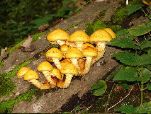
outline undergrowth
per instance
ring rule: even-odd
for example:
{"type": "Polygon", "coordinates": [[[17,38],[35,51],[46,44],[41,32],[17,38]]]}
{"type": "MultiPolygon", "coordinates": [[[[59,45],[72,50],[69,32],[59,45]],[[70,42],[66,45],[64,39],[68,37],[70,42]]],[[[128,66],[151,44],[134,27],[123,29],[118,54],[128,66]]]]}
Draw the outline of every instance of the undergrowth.
{"type": "MultiPolygon", "coordinates": [[[[112,76],[109,80],[114,82],[116,85],[120,85],[129,90],[128,96],[132,90],[133,90],[135,85],[138,85],[140,90],[140,102],[137,106],[133,106],[133,104],[123,104],[122,106],[122,101],[118,101],[117,104],[113,105],[112,107],[108,107],[105,111],[110,111],[113,107],[115,112],[128,113],[147,113],[151,112],[151,101],[147,102],[144,101],[144,91],[150,91],[151,89],[151,82],[150,84],[151,78],[151,33],[150,35],[151,29],[151,21],[146,22],[134,27],[129,28],[127,29],[123,28],[122,23],[125,18],[133,15],[138,11],[142,11],[144,7],[144,6],[140,1],[132,0],[134,1],[130,2],[128,6],[118,9],[112,19],[114,23],[111,23],[107,24],[100,21],[97,21],[92,23],[87,26],[87,33],[91,34],[96,30],[100,28],[108,27],[112,28],[112,26],[117,35],[117,38],[111,41],[108,45],[117,48],[121,50],[122,51],[113,54],[112,57],[119,62],[120,66],[120,67],[116,72],[112,74],[112,76]],[[119,24],[115,26],[118,28],[114,28],[115,24],[119,24]],[[119,108],[115,107],[118,105],[119,108]]],[[[102,96],[106,92],[107,86],[104,80],[100,80],[99,82],[95,84],[92,88],[93,95],[98,96],[102,96]]],[[[111,92],[109,95],[113,94],[111,90],[111,92]]],[[[127,96],[123,99],[123,100],[127,98],[127,96]]],[[[149,13],[148,15],[144,15],[148,17],[149,13]]]]}

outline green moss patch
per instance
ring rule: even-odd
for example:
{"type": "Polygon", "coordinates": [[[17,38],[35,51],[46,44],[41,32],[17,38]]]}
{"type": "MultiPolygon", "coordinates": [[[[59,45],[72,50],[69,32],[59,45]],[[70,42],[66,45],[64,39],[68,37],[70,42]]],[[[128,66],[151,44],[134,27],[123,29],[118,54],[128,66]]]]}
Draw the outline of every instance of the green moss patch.
{"type": "Polygon", "coordinates": [[[16,76],[17,71],[22,67],[28,65],[31,61],[32,60],[28,60],[19,65],[14,68],[13,70],[6,73],[0,74],[0,97],[5,95],[9,95],[15,88],[15,84],[14,83],[11,79],[12,77],[16,76]]]}
{"type": "Polygon", "coordinates": [[[11,111],[15,104],[20,102],[23,101],[31,101],[32,98],[35,93],[36,89],[31,89],[27,91],[26,92],[21,94],[15,98],[14,99],[10,99],[6,101],[1,102],[0,105],[0,113],[4,113],[11,112],[11,111]]]}

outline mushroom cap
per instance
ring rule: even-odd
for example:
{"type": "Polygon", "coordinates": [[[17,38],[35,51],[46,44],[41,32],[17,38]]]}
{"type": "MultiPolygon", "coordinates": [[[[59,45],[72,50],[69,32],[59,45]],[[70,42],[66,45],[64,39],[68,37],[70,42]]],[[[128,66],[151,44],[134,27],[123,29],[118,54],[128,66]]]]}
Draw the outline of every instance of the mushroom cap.
{"type": "Polygon", "coordinates": [[[59,40],[65,40],[69,39],[69,34],[65,31],[61,29],[57,29],[53,31],[49,33],[48,32],[47,39],[50,43],[51,42],[59,40]]]}
{"type": "Polygon", "coordinates": [[[112,38],[116,38],[116,34],[111,30],[113,29],[108,28],[104,28],[106,29],[102,29],[108,32],[112,37],[112,38]]]}
{"type": "Polygon", "coordinates": [[[56,58],[61,59],[63,56],[62,52],[57,48],[53,48],[49,49],[46,53],[46,57],[49,58],[56,58]]]}
{"type": "Polygon", "coordinates": [[[92,47],[88,47],[84,49],[83,50],[83,55],[87,57],[92,57],[97,56],[97,49],[96,49],[92,47]]]}
{"type": "Polygon", "coordinates": [[[77,75],[78,74],[78,70],[76,68],[71,62],[67,61],[63,61],[61,62],[61,66],[62,66],[60,70],[62,72],[60,73],[66,74],[70,74],[77,75]]]}
{"type": "Polygon", "coordinates": [[[63,78],[59,69],[55,68],[52,70],[52,74],[56,76],[59,80],[63,80],[61,79],[63,78]]]}
{"type": "Polygon", "coordinates": [[[38,79],[39,77],[37,73],[38,72],[32,71],[34,70],[31,70],[27,71],[27,72],[24,76],[24,80],[29,80],[38,79]]]}
{"type": "Polygon", "coordinates": [[[17,73],[17,77],[19,78],[23,78],[21,77],[24,76],[27,72],[28,71],[31,69],[27,67],[24,67],[20,68],[20,69],[17,73]]]}
{"type": "Polygon", "coordinates": [[[83,30],[79,30],[77,31],[76,31],[70,35],[69,41],[74,42],[88,42],[89,41],[89,37],[83,30]]]}
{"type": "Polygon", "coordinates": [[[83,56],[82,52],[78,49],[74,47],[72,47],[67,51],[66,56],[66,58],[79,58],[83,57],[83,56]]]}
{"type": "Polygon", "coordinates": [[[40,71],[51,71],[53,69],[52,65],[48,62],[46,61],[44,61],[40,63],[37,68],[39,72],[40,71]]]}
{"type": "Polygon", "coordinates": [[[67,52],[69,48],[69,46],[65,44],[61,46],[60,49],[62,52],[67,52]]]}
{"type": "Polygon", "coordinates": [[[96,31],[90,36],[90,42],[103,42],[110,41],[112,38],[112,36],[106,31],[102,29],[100,29],[96,31]]]}

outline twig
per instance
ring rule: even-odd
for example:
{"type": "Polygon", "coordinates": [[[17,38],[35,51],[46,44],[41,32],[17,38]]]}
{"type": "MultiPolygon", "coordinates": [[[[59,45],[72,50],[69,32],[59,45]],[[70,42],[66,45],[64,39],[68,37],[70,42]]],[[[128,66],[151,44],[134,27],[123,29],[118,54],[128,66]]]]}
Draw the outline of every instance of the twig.
{"type": "Polygon", "coordinates": [[[115,83],[114,83],[108,96],[108,97],[105,107],[105,111],[107,111],[107,107],[108,107],[111,96],[113,90],[115,86],[115,83]]]}
{"type": "Polygon", "coordinates": [[[124,97],[118,102],[107,109],[107,111],[108,111],[116,106],[128,97],[132,91],[134,87],[133,85],[131,88],[125,97],[124,97]]]}

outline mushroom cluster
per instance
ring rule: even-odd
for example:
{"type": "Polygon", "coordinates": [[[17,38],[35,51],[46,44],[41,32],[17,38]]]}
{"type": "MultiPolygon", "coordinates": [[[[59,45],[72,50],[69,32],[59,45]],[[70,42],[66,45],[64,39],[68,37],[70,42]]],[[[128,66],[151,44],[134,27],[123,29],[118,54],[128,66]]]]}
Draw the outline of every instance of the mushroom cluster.
{"type": "Polygon", "coordinates": [[[88,73],[92,64],[93,64],[101,58],[102,58],[105,52],[105,47],[107,42],[111,41],[112,39],[116,37],[115,33],[109,28],[103,28],[105,29],[101,29],[97,30],[89,36],[82,30],[78,30],[74,32],[70,35],[65,31],[61,29],[57,29],[47,34],[47,39],[50,43],[59,45],[59,48],[52,48],[47,51],[45,55],[46,57],[46,61],[41,62],[37,67],[37,71],[35,71],[28,67],[23,67],[19,70],[17,74],[18,78],[23,78],[37,87],[37,88],[42,89],[48,89],[56,87],[63,88],[67,88],[70,84],[73,76],[83,76],[88,73]],[[45,83],[38,81],[39,77],[38,72],[41,72],[46,79],[45,83]],[[54,66],[51,65],[52,61],[54,64],[54,66]]]}

